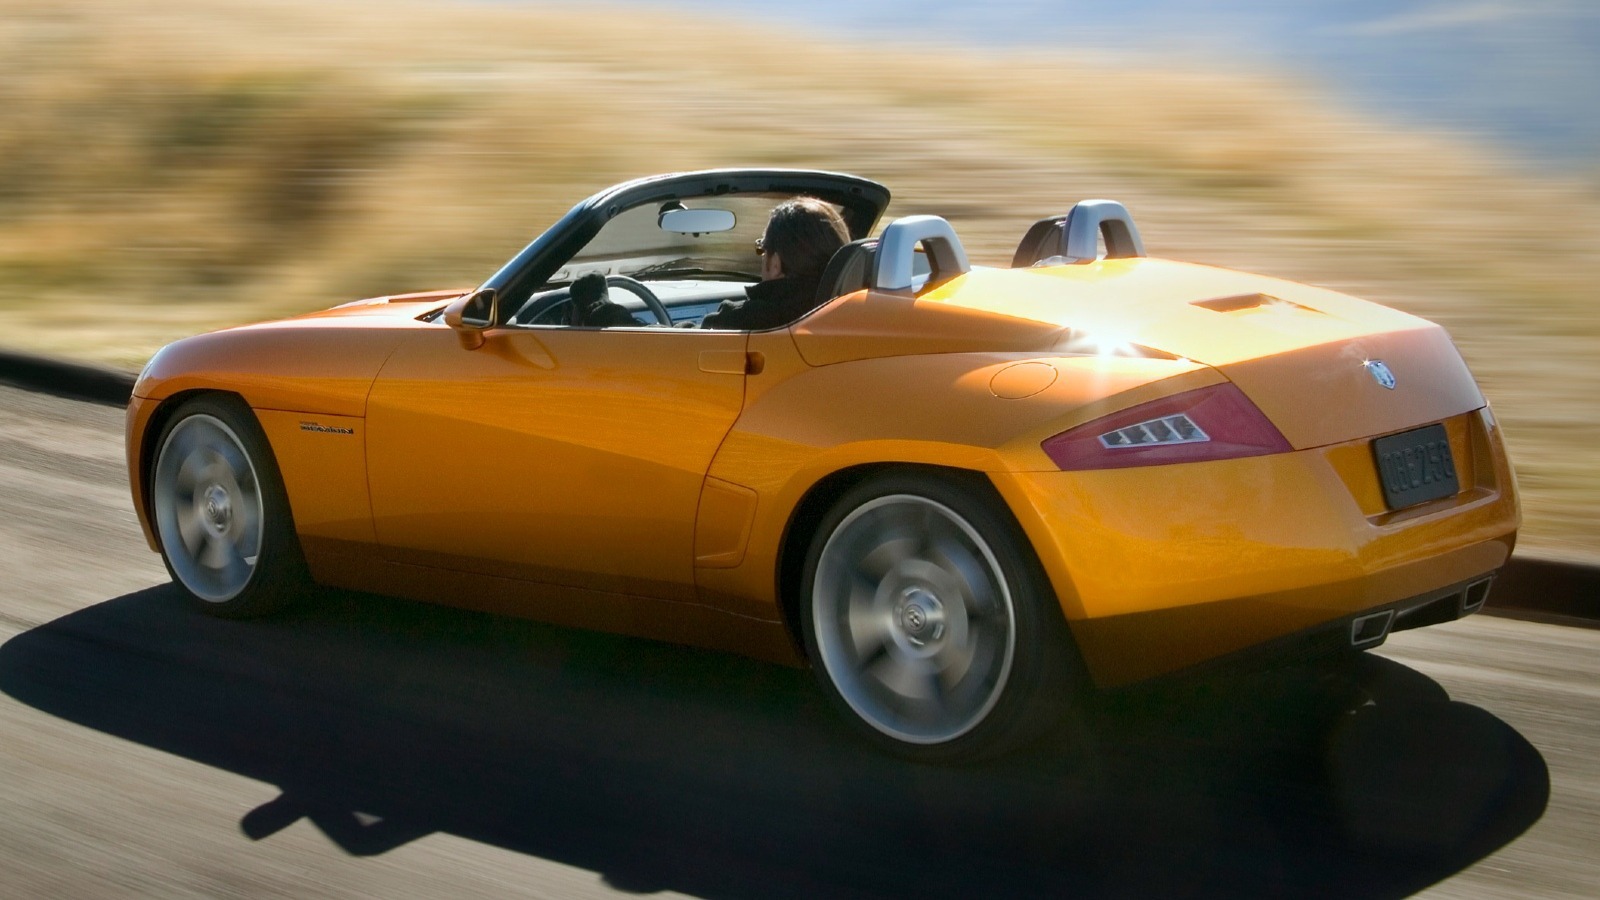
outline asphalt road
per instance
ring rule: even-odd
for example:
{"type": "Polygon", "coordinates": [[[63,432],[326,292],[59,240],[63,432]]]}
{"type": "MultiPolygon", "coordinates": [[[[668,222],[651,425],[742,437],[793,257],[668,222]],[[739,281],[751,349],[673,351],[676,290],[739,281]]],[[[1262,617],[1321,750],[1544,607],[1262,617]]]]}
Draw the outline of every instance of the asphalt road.
{"type": "Polygon", "coordinates": [[[581,897],[655,893],[716,897],[1302,896],[1593,897],[1600,865],[1600,631],[1481,616],[1400,636],[1353,663],[1149,687],[1098,698],[1048,746],[999,764],[967,769],[917,768],[872,754],[840,729],[803,673],[710,653],[354,594],[309,594],[297,612],[265,622],[220,622],[186,611],[139,535],[125,491],[119,410],[0,387],[0,897],[581,897]]]}

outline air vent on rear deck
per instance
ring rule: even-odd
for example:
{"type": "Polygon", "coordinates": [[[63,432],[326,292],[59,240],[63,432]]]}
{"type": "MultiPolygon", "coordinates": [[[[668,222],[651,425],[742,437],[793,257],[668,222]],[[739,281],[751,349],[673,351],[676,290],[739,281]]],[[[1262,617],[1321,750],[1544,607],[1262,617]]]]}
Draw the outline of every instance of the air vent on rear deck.
{"type": "Polygon", "coordinates": [[[1191,305],[1223,313],[1242,313],[1258,310],[1292,310],[1316,313],[1320,311],[1269,295],[1256,293],[1193,301],[1191,305]]]}

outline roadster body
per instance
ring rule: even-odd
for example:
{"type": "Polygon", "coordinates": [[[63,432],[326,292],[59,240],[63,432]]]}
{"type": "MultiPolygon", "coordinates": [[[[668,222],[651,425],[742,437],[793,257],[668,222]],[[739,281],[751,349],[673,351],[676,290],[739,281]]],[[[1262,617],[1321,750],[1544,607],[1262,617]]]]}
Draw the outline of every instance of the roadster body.
{"type": "Polygon", "coordinates": [[[1360,651],[1395,630],[1453,619],[1480,607],[1520,525],[1513,477],[1493,414],[1447,334],[1432,322],[1331,291],[1249,274],[1146,257],[1136,226],[1120,204],[1089,200],[1025,229],[1010,268],[973,267],[949,223],[929,215],[897,219],[870,238],[890,195],[873,181],[820,171],[726,170],[644,178],[605,190],[578,205],[479,288],[384,297],[182,340],[159,351],[139,377],[127,415],[127,453],[135,505],[149,540],[199,607],[227,616],[274,610],[307,580],[709,647],[810,667],[848,721],[893,751],[935,760],[998,752],[1039,731],[1075,693],[1293,646],[1360,651]],[[837,206],[854,239],[829,262],[813,311],[785,327],[752,333],[688,327],[756,280],[760,260],[749,251],[773,204],[803,194],[837,206]],[[637,324],[609,329],[568,325],[569,285],[597,271],[637,324]]]}

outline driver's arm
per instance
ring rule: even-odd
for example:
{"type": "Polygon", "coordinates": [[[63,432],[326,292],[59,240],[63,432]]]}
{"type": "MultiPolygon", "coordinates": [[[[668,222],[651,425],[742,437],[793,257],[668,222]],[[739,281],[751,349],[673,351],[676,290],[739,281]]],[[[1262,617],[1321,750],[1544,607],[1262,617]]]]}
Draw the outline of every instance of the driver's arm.
{"type": "Polygon", "coordinates": [[[597,272],[592,272],[579,278],[570,285],[569,325],[593,327],[617,327],[638,326],[638,322],[628,310],[620,305],[610,301],[605,276],[597,272]]]}

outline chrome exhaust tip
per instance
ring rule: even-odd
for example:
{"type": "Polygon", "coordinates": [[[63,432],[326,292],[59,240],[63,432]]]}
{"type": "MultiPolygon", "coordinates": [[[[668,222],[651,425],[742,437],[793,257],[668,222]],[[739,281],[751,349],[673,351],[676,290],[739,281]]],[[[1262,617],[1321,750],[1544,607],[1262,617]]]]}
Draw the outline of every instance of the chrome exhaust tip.
{"type": "Polygon", "coordinates": [[[1491,576],[1472,583],[1466,587],[1461,596],[1461,612],[1462,616],[1476,612],[1484,606],[1493,580],[1491,576]]]}
{"type": "Polygon", "coordinates": [[[1385,610],[1380,612],[1357,617],[1352,621],[1350,643],[1353,648],[1362,648],[1379,645],[1385,639],[1395,618],[1395,610],[1385,610]]]}

